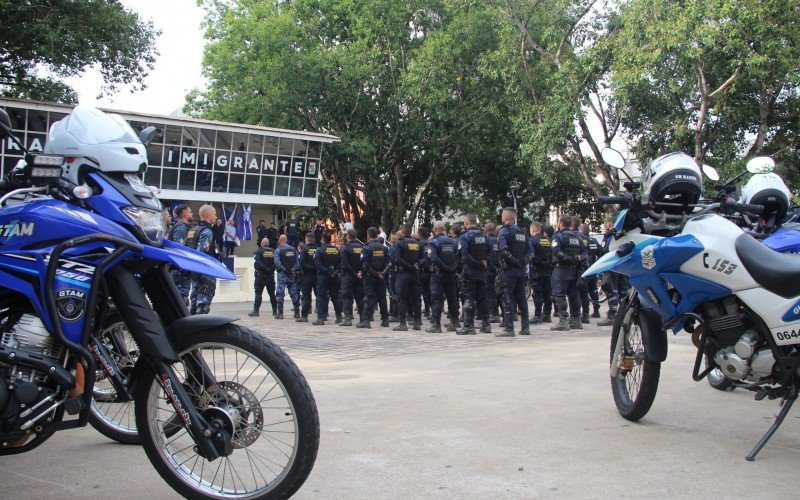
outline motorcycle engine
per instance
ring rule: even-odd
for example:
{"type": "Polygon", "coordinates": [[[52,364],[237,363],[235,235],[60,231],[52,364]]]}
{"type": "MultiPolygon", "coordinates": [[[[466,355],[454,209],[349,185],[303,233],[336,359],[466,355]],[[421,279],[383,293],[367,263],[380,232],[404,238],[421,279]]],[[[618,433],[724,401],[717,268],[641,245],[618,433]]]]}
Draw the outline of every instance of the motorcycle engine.
{"type": "Polygon", "coordinates": [[[757,331],[749,314],[734,296],[703,304],[703,315],[710,342],[714,345],[713,358],[725,376],[734,380],[756,383],[772,377],[775,360],[771,351],[757,331]]]}
{"type": "MultiPolygon", "coordinates": [[[[21,428],[23,424],[47,409],[50,405],[45,402],[40,408],[36,408],[37,404],[54,395],[57,390],[56,384],[44,373],[26,366],[6,363],[0,363],[0,438],[3,446],[11,447],[24,443],[25,429],[21,428]]],[[[64,349],[46,329],[39,318],[31,314],[18,314],[9,315],[3,325],[0,340],[0,346],[60,360],[64,349]]]]}

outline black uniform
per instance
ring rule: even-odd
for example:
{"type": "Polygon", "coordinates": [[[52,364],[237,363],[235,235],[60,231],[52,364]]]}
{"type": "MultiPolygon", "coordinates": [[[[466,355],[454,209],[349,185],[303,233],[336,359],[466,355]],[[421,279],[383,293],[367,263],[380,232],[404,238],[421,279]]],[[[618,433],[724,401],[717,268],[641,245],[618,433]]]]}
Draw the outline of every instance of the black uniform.
{"type": "Polygon", "coordinates": [[[393,256],[396,272],[396,288],[400,325],[406,325],[407,319],[410,314],[416,324],[421,323],[421,294],[418,270],[421,257],[421,245],[419,241],[408,236],[406,236],[397,241],[394,248],[393,256]]]}
{"type": "MultiPolygon", "coordinates": [[[[599,309],[600,305],[597,290],[597,279],[595,275],[585,278],[578,279],[578,288],[582,311],[582,315],[587,321],[590,314],[590,302],[594,307],[597,317],[599,317],[599,309]]],[[[585,270],[595,262],[600,257],[601,249],[599,242],[594,238],[586,234],[578,232],[581,236],[584,247],[587,249],[588,257],[582,269],[585,270]]]]}
{"type": "MultiPolygon", "coordinates": [[[[258,240],[257,238],[257,243],[260,245],[263,238],[268,237],[268,228],[259,224],[256,229],[258,240]]],[[[271,244],[271,239],[270,242],[271,244]]]]}
{"type": "Polygon", "coordinates": [[[459,303],[456,285],[456,244],[454,240],[444,234],[439,234],[430,239],[427,246],[427,262],[431,275],[430,281],[432,305],[432,313],[431,320],[433,325],[439,327],[443,310],[445,298],[448,304],[448,313],[453,326],[459,319],[459,303]]]}
{"type": "Polygon", "coordinates": [[[300,270],[301,276],[299,281],[299,285],[301,298],[301,318],[307,318],[311,311],[312,300],[311,295],[316,285],[317,279],[317,271],[315,263],[315,254],[318,248],[316,243],[302,245],[299,252],[300,270]]]}
{"type": "Polygon", "coordinates": [[[490,234],[487,238],[492,248],[492,253],[489,262],[489,267],[487,271],[488,291],[488,298],[491,317],[497,316],[500,305],[502,296],[502,290],[498,294],[497,280],[500,269],[500,265],[498,243],[498,239],[496,234],[490,234]]]}
{"type": "Polygon", "coordinates": [[[278,231],[276,227],[271,227],[266,230],[266,235],[269,240],[269,246],[276,250],[278,243],[278,231]]]}
{"type": "Polygon", "coordinates": [[[258,311],[262,302],[262,296],[264,288],[266,288],[270,299],[273,315],[277,313],[277,302],[275,292],[276,285],[275,280],[275,250],[269,246],[260,246],[254,253],[255,280],[254,285],[255,292],[254,311],[258,311]]]}
{"type": "Polygon", "coordinates": [[[462,293],[464,297],[464,314],[465,320],[464,325],[465,329],[474,328],[474,320],[477,312],[479,317],[487,324],[489,320],[488,285],[488,271],[492,248],[486,235],[477,227],[473,226],[462,235],[460,252],[462,260],[463,272],[463,286],[462,293]]]}
{"type": "Polygon", "coordinates": [[[577,282],[581,272],[582,262],[588,257],[580,233],[569,230],[561,230],[554,233],[552,250],[555,268],[552,277],[552,286],[557,305],[557,311],[560,318],[571,317],[572,321],[579,320],[580,312],[580,304],[577,287],[577,282]],[[567,311],[567,297],[569,301],[569,315],[567,311]]]}
{"type": "Polygon", "coordinates": [[[340,259],[340,249],[336,246],[332,244],[326,244],[319,248],[315,254],[314,259],[317,272],[317,282],[316,289],[318,321],[325,321],[328,315],[328,302],[329,298],[333,302],[335,315],[338,321],[341,317],[341,301],[339,296],[341,264],[340,259]]]}
{"type": "Polygon", "coordinates": [[[532,288],[534,299],[535,312],[534,317],[538,320],[551,316],[552,302],[552,291],[551,282],[553,270],[552,247],[552,240],[545,234],[538,234],[531,239],[532,246],[531,263],[531,270],[532,288]]]}
{"type": "Polygon", "coordinates": [[[502,265],[501,280],[503,289],[505,324],[505,332],[513,332],[513,321],[517,308],[520,310],[522,332],[529,329],[529,323],[528,304],[526,296],[526,274],[525,269],[531,249],[527,236],[524,231],[515,224],[511,223],[501,227],[498,236],[498,247],[502,265]]]}
{"type": "Polygon", "coordinates": [[[357,241],[352,241],[346,245],[340,255],[342,273],[341,280],[341,290],[342,306],[345,320],[351,321],[353,317],[353,304],[355,300],[356,308],[360,318],[363,316],[364,289],[363,280],[359,275],[362,269],[361,256],[362,250],[364,245],[357,241]]]}
{"type": "Polygon", "coordinates": [[[288,241],[289,245],[295,248],[298,246],[300,237],[300,230],[299,223],[295,218],[290,218],[285,221],[286,229],[286,234],[288,241]]]}
{"type": "Polygon", "coordinates": [[[373,316],[376,305],[380,308],[380,314],[383,325],[388,326],[388,310],[386,300],[388,273],[390,266],[390,262],[388,248],[377,240],[373,240],[364,246],[361,253],[362,269],[364,276],[364,284],[365,304],[364,313],[361,319],[362,323],[373,316]]]}
{"type": "Polygon", "coordinates": [[[429,242],[429,238],[419,238],[420,244],[421,256],[419,272],[420,282],[420,286],[424,308],[427,315],[431,307],[431,275],[429,270],[429,266],[427,262],[427,246],[429,242]]]}

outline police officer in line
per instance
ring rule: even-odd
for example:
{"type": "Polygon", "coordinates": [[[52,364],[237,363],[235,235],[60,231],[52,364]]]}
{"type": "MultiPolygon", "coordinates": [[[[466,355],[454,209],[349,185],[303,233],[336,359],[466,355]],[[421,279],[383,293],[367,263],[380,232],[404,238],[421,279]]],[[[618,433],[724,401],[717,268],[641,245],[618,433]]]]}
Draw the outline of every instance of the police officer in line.
{"type": "Polygon", "coordinates": [[[357,238],[357,234],[356,230],[351,228],[346,233],[347,242],[340,255],[342,273],[341,280],[341,291],[343,318],[340,326],[352,326],[353,314],[353,303],[355,302],[357,311],[360,319],[363,319],[363,311],[364,293],[361,254],[364,246],[357,238]]]}
{"type": "Polygon", "coordinates": [[[316,295],[317,299],[316,307],[317,319],[311,324],[323,326],[328,316],[328,304],[329,298],[333,302],[336,321],[336,325],[341,323],[341,303],[339,294],[340,286],[340,273],[341,269],[340,250],[336,245],[331,244],[332,239],[330,233],[324,233],[321,240],[323,244],[315,253],[314,259],[317,275],[316,295]]]}
{"type": "Polygon", "coordinates": [[[501,281],[503,286],[505,327],[503,333],[495,336],[514,337],[513,323],[517,309],[519,309],[521,326],[520,335],[530,335],[528,305],[526,294],[526,269],[530,248],[526,233],[516,225],[516,210],[512,208],[505,208],[501,216],[503,224],[498,234],[498,245],[501,261],[501,281]]]}
{"type": "Polygon", "coordinates": [[[490,323],[500,323],[499,312],[499,307],[501,302],[502,290],[498,295],[497,282],[498,274],[500,269],[499,250],[497,244],[496,225],[493,223],[486,223],[484,226],[484,231],[492,248],[491,257],[489,261],[489,268],[487,274],[489,298],[490,316],[490,323]]]}
{"type": "Polygon", "coordinates": [[[583,267],[583,263],[589,256],[579,233],[571,231],[571,217],[566,215],[559,218],[558,231],[554,234],[552,248],[555,268],[552,277],[552,286],[557,304],[557,312],[559,316],[559,323],[549,329],[556,331],[567,331],[571,329],[583,329],[580,318],[580,302],[577,287],[577,282],[583,267]],[[569,301],[569,314],[567,306],[567,297],[569,301]]]}
{"type": "Polygon", "coordinates": [[[445,225],[443,221],[436,221],[433,226],[434,236],[429,242],[426,249],[427,257],[426,261],[431,275],[430,281],[432,305],[431,327],[425,330],[429,333],[442,333],[441,318],[446,297],[448,307],[448,312],[451,321],[448,326],[448,331],[457,331],[456,324],[458,324],[459,310],[459,304],[456,289],[456,244],[454,240],[445,234],[445,225]]]}
{"type": "MultiPolygon", "coordinates": [[[[189,206],[182,204],[175,208],[175,214],[176,220],[170,229],[167,236],[169,240],[191,248],[196,248],[197,240],[197,231],[190,226],[193,221],[193,213],[189,206]]],[[[172,267],[169,272],[179,291],[186,305],[189,306],[190,302],[189,300],[192,280],[191,273],[172,267]]]]}
{"type": "Polygon", "coordinates": [[[295,320],[298,322],[308,322],[308,317],[312,309],[312,301],[311,297],[312,293],[315,289],[317,280],[317,271],[315,261],[315,255],[318,248],[313,232],[305,235],[305,242],[299,247],[299,261],[300,265],[299,290],[301,298],[301,308],[300,317],[295,320]]]}
{"type": "Polygon", "coordinates": [[[274,222],[271,222],[269,227],[266,232],[266,237],[270,240],[270,245],[273,249],[277,249],[278,241],[279,234],[274,222]]]}
{"type": "Polygon", "coordinates": [[[291,215],[285,222],[285,235],[287,236],[288,244],[294,248],[298,247],[300,239],[300,228],[299,221],[291,215]]]}
{"type": "Polygon", "coordinates": [[[480,332],[485,333],[491,333],[491,327],[489,321],[488,285],[487,276],[492,249],[488,239],[477,224],[477,214],[466,214],[463,219],[466,230],[461,239],[460,253],[462,262],[463,272],[464,322],[463,329],[457,331],[457,335],[472,335],[476,334],[475,325],[476,312],[482,321],[480,332]]]}
{"type": "Polygon", "coordinates": [[[419,272],[420,278],[420,286],[422,294],[422,300],[424,307],[423,314],[425,318],[430,318],[431,308],[431,292],[430,288],[431,284],[431,275],[428,269],[427,258],[427,252],[426,248],[430,237],[430,229],[424,226],[419,228],[417,237],[421,244],[422,259],[419,272]]]}
{"type": "Polygon", "coordinates": [[[259,316],[259,311],[262,300],[263,289],[266,288],[268,293],[272,309],[273,318],[277,316],[277,301],[275,293],[275,280],[274,276],[275,268],[275,251],[270,245],[269,238],[265,237],[260,240],[260,247],[254,251],[254,256],[255,279],[254,283],[255,297],[253,309],[247,316],[259,316]]]}
{"type": "Polygon", "coordinates": [[[257,237],[257,241],[260,242],[265,238],[268,238],[268,228],[267,228],[265,220],[261,220],[260,219],[259,224],[256,228],[257,237]]]}
{"type": "MultiPolygon", "coordinates": [[[[395,323],[399,322],[399,316],[396,287],[396,279],[397,275],[394,265],[390,265],[387,278],[387,290],[389,297],[389,323],[395,323]]],[[[388,248],[387,254],[391,264],[394,260],[394,247],[399,239],[396,233],[389,236],[389,241],[385,244],[388,248]]]]}
{"type": "Polygon", "coordinates": [[[278,272],[278,280],[276,289],[277,309],[277,314],[276,319],[284,319],[284,290],[288,288],[290,298],[293,305],[294,317],[298,318],[300,314],[299,307],[299,297],[297,283],[297,275],[300,269],[300,266],[297,249],[288,244],[288,239],[286,235],[280,235],[278,239],[278,247],[275,253],[275,267],[278,272]]]}
{"type": "MultiPolygon", "coordinates": [[[[587,277],[582,279],[585,285],[584,289],[586,293],[581,292],[582,315],[581,319],[582,323],[589,323],[589,303],[593,306],[592,318],[600,318],[600,305],[597,287],[597,275],[587,277]]],[[[595,238],[590,236],[590,228],[589,224],[581,224],[579,227],[579,233],[582,237],[584,245],[587,249],[588,257],[584,270],[591,266],[599,259],[602,250],[600,244],[595,238]]]]}
{"type": "Polygon", "coordinates": [[[458,223],[453,223],[450,228],[450,237],[456,242],[456,266],[457,270],[456,279],[456,292],[461,307],[460,310],[460,316],[455,316],[457,320],[454,324],[452,321],[453,315],[452,316],[448,310],[448,315],[451,319],[451,323],[445,325],[446,330],[451,332],[453,328],[457,329],[461,327],[461,323],[460,322],[464,314],[464,298],[462,292],[462,281],[463,277],[462,272],[463,270],[460,250],[461,244],[461,240],[463,233],[462,225],[458,223]]]}
{"type": "MultiPolygon", "coordinates": [[[[612,272],[607,272],[602,274],[602,283],[601,287],[608,297],[607,301],[609,309],[607,313],[607,317],[597,323],[598,326],[609,326],[613,325],[618,309],[618,306],[620,297],[625,295],[630,289],[630,285],[628,276],[612,272]]],[[[615,233],[614,229],[615,217],[609,217],[606,221],[604,237],[601,252],[601,256],[609,252],[609,246],[615,233]]]]}
{"type": "Polygon", "coordinates": [[[367,231],[367,244],[362,248],[361,256],[365,302],[363,312],[360,318],[360,322],[355,326],[359,328],[371,328],[370,322],[375,310],[376,304],[379,308],[382,327],[389,327],[389,312],[387,308],[386,299],[388,274],[391,264],[389,257],[388,247],[379,241],[377,228],[371,226],[367,231]]]}
{"type": "Polygon", "coordinates": [[[399,325],[392,330],[396,331],[408,331],[407,320],[410,315],[413,319],[413,330],[421,330],[421,294],[418,271],[422,257],[421,246],[418,240],[411,237],[411,225],[406,223],[401,226],[402,238],[398,240],[394,247],[393,256],[393,261],[397,275],[396,280],[396,290],[398,303],[399,325]]]}
{"type": "Polygon", "coordinates": [[[530,225],[531,256],[530,257],[532,290],[535,310],[532,324],[551,323],[552,295],[551,280],[553,267],[552,250],[552,240],[547,234],[542,232],[543,226],[541,222],[535,221],[530,225]]]}
{"type": "MultiPolygon", "coordinates": [[[[588,257],[587,260],[581,262],[581,266],[576,286],[578,291],[579,303],[581,304],[582,314],[580,314],[581,322],[586,324],[590,323],[589,316],[590,299],[587,281],[579,275],[588,268],[588,257]]],[[[584,247],[588,249],[589,240],[587,236],[583,235],[580,231],[581,220],[579,216],[573,215],[571,218],[571,231],[581,237],[584,247]]]]}
{"type": "MultiPolygon", "coordinates": [[[[201,220],[196,229],[197,233],[197,241],[196,250],[209,256],[216,258],[216,245],[212,225],[216,219],[216,211],[213,206],[207,204],[201,206],[199,210],[199,216],[201,220]]],[[[192,280],[192,294],[194,297],[190,311],[193,314],[208,314],[212,300],[215,294],[216,284],[215,278],[200,274],[194,274],[192,280]]]]}

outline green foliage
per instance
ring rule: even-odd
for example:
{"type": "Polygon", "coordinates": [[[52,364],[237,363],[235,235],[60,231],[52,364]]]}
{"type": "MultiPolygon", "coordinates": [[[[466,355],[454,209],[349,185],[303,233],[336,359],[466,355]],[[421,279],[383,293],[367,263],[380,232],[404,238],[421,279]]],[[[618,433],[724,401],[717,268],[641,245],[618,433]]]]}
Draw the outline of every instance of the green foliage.
{"type": "Polygon", "coordinates": [[[57,78],[77,75],[89,66],[98,65],[104,80],[106,92],[113,92],[120,85],[134,84],[142,87],[148,71],[152,69],[156,54],[154,40],[158,34],[151,22],[142,20],[115,0],[0,0],[0,18],[4,19],[0,26],[0,95],[70,103],[77,103],[77,94],[57,78]]]}

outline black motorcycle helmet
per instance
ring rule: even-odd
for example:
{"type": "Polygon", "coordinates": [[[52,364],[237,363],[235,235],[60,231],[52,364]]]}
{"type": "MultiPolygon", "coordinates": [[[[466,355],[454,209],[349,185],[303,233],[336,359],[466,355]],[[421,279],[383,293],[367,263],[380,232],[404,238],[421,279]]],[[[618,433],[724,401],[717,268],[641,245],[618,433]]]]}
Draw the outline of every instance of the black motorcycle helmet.
{"type": "Polygon", "coordinates": [[[693,158],[683,153],[670,153],[654,160],[643,170],[643,184],[645,192],[653,204],[654,211],[659,213],[664,212],[671,215],[678,215],[691,212],[691,205],[697,204],[700,198],[702,189],[701,170],[693,158]]]}

